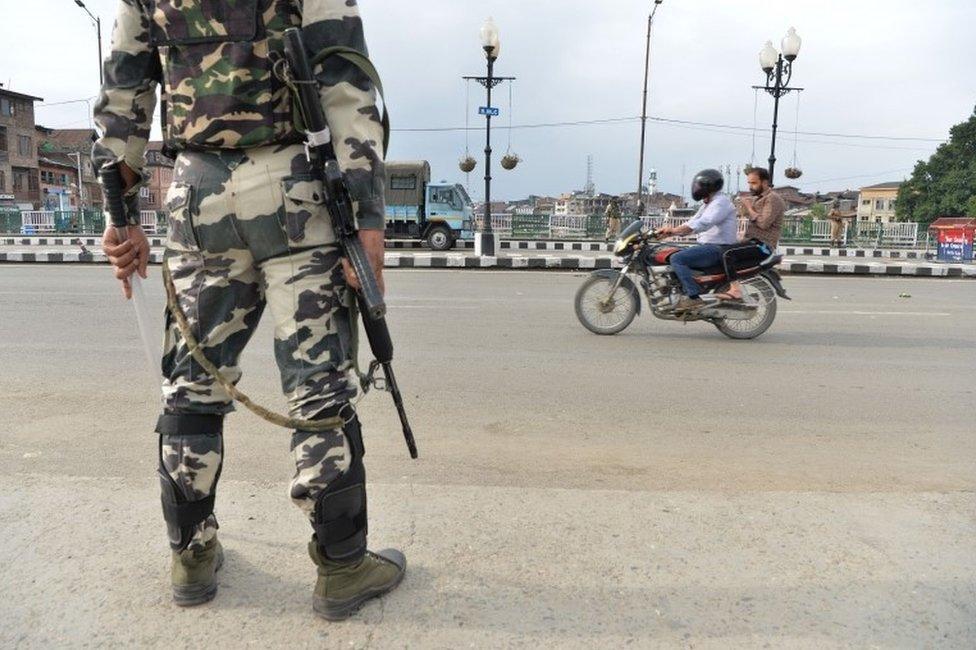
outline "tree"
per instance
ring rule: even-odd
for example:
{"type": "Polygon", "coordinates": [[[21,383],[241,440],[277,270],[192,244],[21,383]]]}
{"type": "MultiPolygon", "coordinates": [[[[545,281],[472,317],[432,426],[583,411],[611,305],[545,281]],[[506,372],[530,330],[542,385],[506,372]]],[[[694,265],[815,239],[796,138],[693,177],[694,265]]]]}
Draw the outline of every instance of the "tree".
{"type": "Polygon", "coordinates": [[[952,127],[949,141],[940,145],[929,161],[918,161],[910,179],[900,187],[896,204],[896,212],[898,220],[928,223],[942,216],[976,216],[976,108],[968,120],[952,127]]]}
{"type": "Polygon", "coordinates": [[[821,220],[826,219],[827,215],[827,211],[826,206],[822,203],[817,203],[811,207],[810,213],[810,217],[816,220],[821,220]]]}

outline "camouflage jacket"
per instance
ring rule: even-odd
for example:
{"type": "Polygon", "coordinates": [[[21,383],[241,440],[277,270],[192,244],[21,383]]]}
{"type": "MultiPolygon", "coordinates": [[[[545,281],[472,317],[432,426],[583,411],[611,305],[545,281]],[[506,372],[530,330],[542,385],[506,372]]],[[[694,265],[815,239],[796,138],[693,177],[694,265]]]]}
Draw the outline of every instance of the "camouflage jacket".
{"type": "MultiPolygon", "coordinates": [[[[362,22],[356,0],[121,0],[113,33],[111,53],[104,63],[104,84],[93,112],[100,136],[92,151],[96,166],[119,159],[138,172],[142,168],[160,81],[167,105],[164,139],[175,148],[214,149],[241,149],[271,144],[299,143],[304,139],[292,122],[292,99],[286,86],[273,73],[274,60],[283,52],[281,36],[288,27],[301,26],[306,46],[312,54],[332,45],[343,45],[367,53],[362,22]]],[[[335,57],[316,68],[324,111],[330,128],[336,156],[346,176],[361,228],[383,228],[384,216],[383,133],[374,85],[356,66],[335,57]]]]}

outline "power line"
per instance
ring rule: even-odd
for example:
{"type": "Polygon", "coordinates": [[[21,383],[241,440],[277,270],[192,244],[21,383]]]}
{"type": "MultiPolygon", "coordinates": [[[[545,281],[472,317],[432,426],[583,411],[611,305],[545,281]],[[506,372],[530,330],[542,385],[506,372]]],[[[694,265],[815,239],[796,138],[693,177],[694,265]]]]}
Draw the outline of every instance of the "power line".
{"type": "MultiPolygon", "coordinates": [[[[855,134],[849,134],[825,132],[817,132],[795,131],[801,135],[858,139],[906,141],[944,142],[946,138],[933,138],[890,136],[855,134]]],[[[752,132],[752,127],[691,121],[657,117],[652,117],[651,119],[657,122],[712,127],[740,130],[752,132]]],[[[769,131],[769,129],[760,129],[763,131],[769,131]]]]}
{"type": "MultiPolygon", "coordinates": [[[[510,127],[495,127],[504,129],[507,128],[512,130],[577,126],[624,123],[630,122],[639,121],[640,117],[628,117],[624,118],[611,118],[592,120],[586,120],[566,122],[555,122],[534,124],[514,125],[510,127]]],[[[484,130],[480,127],[433,127],[429,128],[394,128],[393,131],[402,132],[450,132],[479,131],[484,130]]]]}
{"type": "MultiPolygon", "coordinates": [[[[514,125],[510,127],[500,127],[514,130],[582,126],[632,123],[639,122],[641,118],[637,116],[625,117],[514,125]]],[[[796,131],[800,135],[854,139],[927,142],[938,143],[944,142],[946,138],[936,138],[840,133],[828,132],[818,132],[796,131]]],[[[663,124],[669,124],[677,126],[716,128],[753,132],[753,127],[747,126],[695,121],[649,116],[650,120],[663,124]]],[[[428,128],[401,128],[392,130],[399,132],[414,132],[419,133],[480,131],[480,127],[432,127],[428,128]]],[[[771,129],[758,129],[767,134],[771,129]]]]}
{"type": "Polygon", "coordinates": [[[97,98],[95,95],[91,97],[85,98],[72,100],[68,100],[57,102],[50,103],[46,102],[42,102],[37,104],[36,108],[45,108],[64,105],[68,104],[79,103],[87,103],[97,98]]]}
{"type": "MultiPolygon", "coordinates": [[[[842,147],[872,149],[898,150],[911,151],[928,151],[932,148],[929,146],[919,146],[909,147],[847,142],[828,141],[799,138],[797,141],[803,143],[824,145],[834,147],[842,147]]],[[[670,123],[664,123],[663,125],[678,128],[682,128],[697,131],[716,133],[726,135],[744,137],[751,137],[752,134],[739,131],[722,130],[717,128],[699,127],[686,124],[670,123]]],[[[769,141],[769,136],[759,136],[759,138],[765,141],[769,141]]]]}
{"type": "Polygon", "coordinates": [[[871,174],[867,174],[843,177],[825,179],[821,179],[803,182],[807,184],[816,184],[864,178],[872,178],[911,171],[911,168],[902,168],[871,174]]]}

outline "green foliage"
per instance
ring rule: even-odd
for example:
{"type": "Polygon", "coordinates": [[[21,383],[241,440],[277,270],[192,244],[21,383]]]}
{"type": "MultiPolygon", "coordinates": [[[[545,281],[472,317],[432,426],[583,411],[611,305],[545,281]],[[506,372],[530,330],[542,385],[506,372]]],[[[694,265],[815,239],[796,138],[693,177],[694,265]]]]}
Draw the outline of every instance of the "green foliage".
{"type": "Polygon", "coordinates": [[[918,161],[911,177],[900,189],[896,204],[896,213],[899,220],[929,223],[937,218],[945,216],[976,216],[976,109],[969,119],[951,128],[949,141],[941,145],[928,161],[918,161]]]}
{"type": "Polygon", "coordinates": [[[826,219],[827,215],[827,211],[826,206],[822,203],[817,203],[811,207],[810,214],[811,217],[816,220],[821,220],[826,219]]]}

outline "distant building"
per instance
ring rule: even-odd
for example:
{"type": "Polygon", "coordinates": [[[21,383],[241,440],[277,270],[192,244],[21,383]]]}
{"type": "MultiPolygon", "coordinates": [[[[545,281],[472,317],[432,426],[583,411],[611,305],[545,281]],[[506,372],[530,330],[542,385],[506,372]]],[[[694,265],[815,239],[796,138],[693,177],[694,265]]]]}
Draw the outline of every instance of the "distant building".
{"type": "Polygon", "coordinates": [[[579,191],[563,195],[554,201],[552,214],[556,216],[578,216],[603,215],[613,198],[618,198],[613,195],[601,193],[590,196],[586,191],[579,191]]]}
{"type": "Polygon", "coordinates": [[[555,210],[555,206],[557,199],[553,197],[535,197],[534,202],[534,214],[539,215],[552,215],[555,210]]]}
{"type": "Polygon", "coordinates": [[[35,132],[34,103],[44,99],[11,91],[0,85],[0,207],[19,207],[25,209],[38,209],[41,205],[41,198],[37,142],[35,132]]]}
{"type": "Polygon", "coordinates": [[[827,208],[828,212],[835,207],[842,213],[856,213],[858,208],[859,192],[850,190],[833,191],[822,194],[818,193],[814,196],[819,203],[823,203],[827,208]]]}
{"type": "Polygon", "coordinates": [[[40,154],[45,155],[53,153],[69,154],[75,161],[80,154],[82,173],[82,199],[81,204],[83,208],[101,207],[102,201],[101,189],[98,183],[93,164],[90,157],[92,145],[96,137],[94,129],[53,129],[38,127],[37,131],[42,139],[40,146],[40,154]]]}
{"type": "Polygon", "coordinates": [[[41,204],[40,208],[45,210],[64,211],[78,209],[79,199],[77,161],[66,154],[60,153],[47,153],[39,155],[39,162],[41,197],[41,204]]]}
{"type": "Polygon", "coordinates": [[[140,194],[140,209],[150,211],[161,211],[166,210],[165,197],[172,180],[173,174],[174,161],[162,154],[163,143],[158,141],[150,141],[147,147],[145,169],[149,177],[147,185],[142,188],[140,194]]]}
{"type": "Polygon", "coordinates": [[[902,184],[901,182],[888,182],[861,188],[860,193],[857,214],[858,222],[869,222],[888,223],[895,220],[895,206],[898,192],[902,184]]]}
{"type": "MultiPolygon", "coordinates": [[[[640,199],[644,206],[643,214],[647,216],[662,215],[669,210],[672,204],[679,208],[684,207],[686,203],[684,198],[675,194],[654,191],[656,192],[645,192],[640,199]]],[[[638,211],[638,193],[630,192],[620,196],[622,211],[628,215],[636,215],[638,211]]]]}

